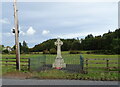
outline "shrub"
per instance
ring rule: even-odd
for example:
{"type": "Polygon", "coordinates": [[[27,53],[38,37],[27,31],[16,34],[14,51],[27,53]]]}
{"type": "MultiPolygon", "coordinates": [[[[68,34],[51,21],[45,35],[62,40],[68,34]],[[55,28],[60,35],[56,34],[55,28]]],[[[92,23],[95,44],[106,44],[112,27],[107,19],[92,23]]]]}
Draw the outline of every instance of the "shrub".
{"type": "Polygon", "coordinates": [[[9,53],[11,54],[15,54],[16,52],[16,50],[14,50],[9,53]]]}
{"type": "Polygon", "coordinates": [[[49,54],[51,53],[47,50],[45,50],[44,49],[43,54],[49,54]]]}
{"type": "Polygon", "coordinates": [[[111,50],[96,50],[91,53],[98,54],[103,54],[110,55],[108,54],[113,54],[115,53],[111,52],[111,50]]]}
{"type": "Polygon", "coordinates": [[[57,52],[55,48],[51,48],[53,49],[50,49],[50,54],[57,54],[57,52]]]}
{"type": "Polygon", "coordinates": [[[86,52],[87,54],[91,54],[91,52],[86,52]]]}
{"type": "Polygon", "coordinates": [[[8,54],[10,52],[7,50],[8,49],[2,51],[3,54],[8,54]]]}
{"type": "Polygon", "coordinates": [[[80,54],[81,52],[76,50],[72,50],[71,49],[70,54],[80,54]]]}

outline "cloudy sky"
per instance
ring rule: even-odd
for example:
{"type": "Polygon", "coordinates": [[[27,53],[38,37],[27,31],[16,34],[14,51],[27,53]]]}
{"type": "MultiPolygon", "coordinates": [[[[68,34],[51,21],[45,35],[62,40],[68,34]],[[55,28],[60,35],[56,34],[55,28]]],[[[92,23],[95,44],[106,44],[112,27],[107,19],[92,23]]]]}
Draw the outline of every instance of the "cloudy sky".
{"type": "MultiPolygon", "coordinates": [[[[19,21],[20,37],[20,42],[24,41],[25,40],[28,44],[29,47],[33,47],[33,46],[42,42],[48,39],[57,38],[57,37],[64,38],[77,38],[75,37],[83,38],[87,35],[90,34],[97,35],[101,35],[109,30],[113,31],[118,28],[118,3],[116,2],[21,2],[17,3],[19,21]]],[[[14,27],[14,16],[13,3],[9,2],[3,2],[2,5],[2,17],[0,20],[0,24],[2,24],[2,34],[2,44],[6,46],[13,46],[15,41],[14,40],[14,36],[11,31],[14,27]]]]}

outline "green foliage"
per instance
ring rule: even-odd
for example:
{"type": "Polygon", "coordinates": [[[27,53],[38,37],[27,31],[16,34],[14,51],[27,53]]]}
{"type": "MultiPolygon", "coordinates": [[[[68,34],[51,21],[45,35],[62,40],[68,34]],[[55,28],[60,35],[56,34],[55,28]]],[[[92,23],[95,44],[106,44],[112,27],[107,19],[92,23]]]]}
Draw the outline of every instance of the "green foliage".
{"type": "Polygon", "coordinates": [[[34,77],[45,79],[66,79],[66,76],[70,74],[66,72],[65,71],[52,69],[53,70],[48,70],[42,71],[37,73],[34,77]]]}
{"type": "MultiPolygon", "coordinates": [[[[24,54],[25,52],[25,54],[29,53],[29,49],[26,42],[24,41],[23,40],[23,44],[19,43],[20,51],[21,55],[23,53],[24,54]]],[[[15,50],[16,48],[14,44],[13,48],[14,50],[10,53],[14,54],[15,52],[15,50]]]]}
{"type": "Polygon", "coordinates": [[[75,41],[72,43],[71,50],[80,50],[80,42],[79,41],[75,41]]]}
{"type": "Polygon", "coordinates": [[[11,54],[15,54],[17,52],[14,50],[9,53],[11,54]]]}
{"type": "Polygon", "coordinates": [[[4,47],[4,45],[0,45],[0,51],[1,53],[4,47]]]}
{"type": "Polygon", "coordinates": [[[93,36],[94,35],[90,34],[86,36],[85,39],[93,38],[93,36]]]}
{"type": "Polygon", "coordinates": [[[10,52],[6,49],[1,52],[4,54],[8,54],[10,52]]]}
{"type": "Polygon", "coordinates": [[[57,52],[55,48],[51,48],[53,49],[50,49],[50,54],[57,54],[57,52]]]}
{"type": "Polygon", "coordinates": [[[80,54],[81,52],[76,50],[72,50],[71,49],[70,54],[80,54]]]}
{"type": "Polygon", "coordinates": [[[120,34],[120,29],[118,29],[114,32],[110,32],[110,31],[107,33],[103,34],[103,36],[97,36],[93,37],[92,35],[88,35],[83,41],[82,39],[81,47],[82,45],[82,50],[96,50],[92,53],[105,54],[120,54],[118,50],[120,49],[120,45],[119,47],[120,42],[119,39],[120,39],[120,35],[117,34],[120,34]]]}
{"type": "Polygon", "coordinates": [[[95,50],[90,53],[95,54],[107,54],[105,55],[115,54],[110,50],[95,50]]]}
{"type": "MultiPolygon", "coordinates": [[[[90,50],[95,50],[91,53],[102,54],[120,54],[120,45],[119,47],[120,41],[120,29],[117,29],[113,32],[112,33],[109,29],[108,33],[106,33],[101,36],[102,35],[97,36],[93,36],[92,34],[87,35],[85,38],[86,39],[81,39],[81,43],[79,40],[79,38],[75,39],[60,39],[63,41],[62,50],[63,51],[78,50],[85,50],[89,51],[90,50]]],[[[44,41],[44,42],[34,46],[34,47],[30,49],[30,52],[42,52],[47,49],[48,50],[53,49],[51,48],[56,48],[56,45],[55,47],[54,42],[57,40],[55,39],[50,39],[46,41],[44,41]]],[[[88,54],[90,54],[89,52],[88,54]]]]}
{"type": "Polygon", "coordinates": [[[24,53],[28,53],[29,51],[29,49],[26,42],[24,41],[23,40],[23,45],[21,45],[21,52],[24,53]]]}
{"type": "Polygon", "coordinates": [[[113,53],[120,54],[120,39],[113,39],[111,46],[113,48],[111,48],[113,53]]]}
{"type": "MultiPolygon", "coordinates": [[[[34,46],[31,50],[30,48],[30,52],[42,52],[42,51],[47,49],[48,50],[53,49],[51,48],[56,48],[55,44],[53,43],[57,40],[55,39],[48,39],[50,40],[44,41],[44,42],[34,46]]],[[[78,40],[75,39],[61,39],[63,42],[62,49],[61,47],[62,51],[67,51],[71,49],[71,45],[73,45],[70,43],[74,43],[73,42],[78,40]]]]}
{"type": "MultiPolygon", "coordinates": [[[[79,52],[75,52],[76,50],[81,51],[81,50],[86,51],[90,51],[92,52],[87,52],[87,54],[93,54],[91,53],[100,54],[120,54],[120,29],[117,29],[113,32],[112,33],[109,29],[108,33],[107,33],[102,34],[104,35],[94,36],[91,34],[88,35],[84,38],[86,39],[81,39],[79,42],[79,38],[75,39],[74,38],[72,39],[61,39],[63,42],[63,44],[61,48],[62,51],[70,51],[71,54],[75,54],[79,52]],[[74,49],[74,53],[73,51],[74,49]]],[[[51,49],[56,48],[55,44],[53,43],[57,40],[55,39],[50,39],[48,40],[36,45],[32,48],[28,48],[27,44],[24,40],[22,45],[20,42],[20,51],[21,55],[22,53],[24,54],[25,52],[25,54],[33,52],[31,53],[35,52],[33,53],[43,52],[43,54],[47,54],[52,53],[50,54],[56,54],[55,49],[53,52],[53,49],[51,53],[50,51],[51,49]]],[[[0,47],[0,51],[2,51],[4,46],[1,45],[0,47]]],[[[13,52],[9,52],[13,54],[14,53],[16,52],[14,51],[11,51],[13,52]]],[[[15,51],[15,46],[13,46],[13,48],[15,51]]],[[[7,51],[6,51],[2,53],[7,53],[7,51]]]]}
{"type": "Polygon", "coordinates": [[[51,53],[47,50],[45,50],[44,49],[43,54],[49,54],[51,53]]]}

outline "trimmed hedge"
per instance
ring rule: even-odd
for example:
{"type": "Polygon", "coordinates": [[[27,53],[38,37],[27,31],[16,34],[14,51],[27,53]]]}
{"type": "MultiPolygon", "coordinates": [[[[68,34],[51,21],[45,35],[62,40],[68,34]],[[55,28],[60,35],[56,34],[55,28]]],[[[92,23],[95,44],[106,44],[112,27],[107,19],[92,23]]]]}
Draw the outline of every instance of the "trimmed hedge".
{"type": "Polygon", "coordinates": [[[81,52],[76,50],[72,50],[71,49],[70,54],[80,54],[81,52]]]}

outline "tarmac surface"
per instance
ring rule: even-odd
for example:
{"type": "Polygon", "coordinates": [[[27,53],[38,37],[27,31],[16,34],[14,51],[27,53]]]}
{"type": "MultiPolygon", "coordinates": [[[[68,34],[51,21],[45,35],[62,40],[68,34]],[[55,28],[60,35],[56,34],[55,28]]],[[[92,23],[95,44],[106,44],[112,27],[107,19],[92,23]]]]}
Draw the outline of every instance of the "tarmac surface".
{"type": "Polygon", "coordinates": [[[2,79],[2,85],[118,85],[118,81],[94,81],[80,80],[44,80],[30,79],[2,79]]]}

